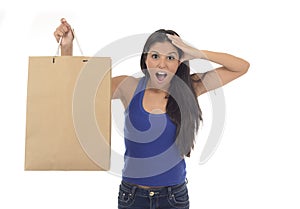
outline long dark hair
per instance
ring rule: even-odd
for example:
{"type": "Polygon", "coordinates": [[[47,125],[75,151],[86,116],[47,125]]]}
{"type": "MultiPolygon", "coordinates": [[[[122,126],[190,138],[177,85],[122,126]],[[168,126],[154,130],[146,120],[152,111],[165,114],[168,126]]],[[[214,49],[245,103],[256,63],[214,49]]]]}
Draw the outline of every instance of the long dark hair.
{"type": "MultiPolygon", "coordinates": [[[[190,153],[194,146],[195,138],[201,122],[202,120],[202,113],[200,108],[198,102],[196,94],[194,90],[190,73],[189,61],[185,61],[180,63],[180,64],[175,75],[171,81],[169,92],[168,103],[167,101],[166,111],[172,121],[176,126],[176,143],[182,156],[190,156],[190,153]]],[[[146,64],[146,60],[150,47],[154,44],[158,42],[171,42],[169,38],[165,35],[168,34],[180,36],[175,32],[176,31],[160,29],[151,34],[147,40],[144,46],[143,52],[141,56],[140,63],[141,69],[147,78],[149,75],[146,64]]],[[[179,59],[183,56],[183,52],[179,47],[174,46],[177,50],[179,54],[179,59]]]]}

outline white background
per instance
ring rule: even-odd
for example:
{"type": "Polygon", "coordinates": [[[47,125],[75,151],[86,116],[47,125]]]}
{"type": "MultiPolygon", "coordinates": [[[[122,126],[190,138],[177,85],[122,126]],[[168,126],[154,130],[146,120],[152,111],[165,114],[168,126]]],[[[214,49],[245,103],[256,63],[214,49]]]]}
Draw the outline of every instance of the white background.
{"type": "MultiPolygon", "coordinates": [[[[54,55],[57,46],[53,34],[61,17],[65,17],[75,29],[85,55],[91,56],[103,47],[114,41],[127,36],[142,33],[150,33],[160,28],[173,29],[179,33],[182,38],[200,49],[227,52],[243,58],[250,62],[251,66],[246,75],[224,87],[226,103],[226,124],[221,143],[216,152],[206,164],[199,165],[200,148],[205,140],[205,134],[209,129],[209,123],[203,126],[202,132],[199,136],[196,150],[187,162],[191,208],[217,209],[222,208],[238,209],[243,208],[299,208],[300,180],[299,163],[300,159],[299,108],[298,78],[299,64],[299,23],[300,13],[295,0],[249,1],[218,1],[214,0],[200,1],[163,1],[159,0],[145,1],[118,1],[114,0],[93,2],[88,0],[66,4],[61,1],[39,1],[29,0],[0,2],[0,55],[1,59],[0,90],[1,99],[0,118],[1,127],[0,146],[0,208],[52,208],[117,208],[117,194],[120,177],[107,172],[23,172],[24,158],[28,56],[44,55],[49,56],[54,55]]],[[[128,61],[114,68],[113,74],[125,74],[131,69],[138,73],[138,57],[135,63],[128,61]],[[121,66],[124,72],[118,71],[121,66]]],[[[211,113],[209,99],[203,96],[199,100],[207,122],[211,113]]],[[[115,145],[122,144],[122,139],[114,128],[112,143],[114,149],[121,149],[115,145]]],[[[80,54],[75,50],[74,54],[80,54]]]]}

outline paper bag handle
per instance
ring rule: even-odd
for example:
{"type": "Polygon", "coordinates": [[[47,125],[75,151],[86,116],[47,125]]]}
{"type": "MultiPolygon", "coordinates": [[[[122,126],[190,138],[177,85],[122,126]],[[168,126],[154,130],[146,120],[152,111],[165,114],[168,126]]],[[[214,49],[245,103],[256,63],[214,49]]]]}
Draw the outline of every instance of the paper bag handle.
{"type": "MultiPolygon", "coordinates": [[[[75,34],[74,29],[71,30],[74,38],[75,39],[81,54],[83,57],[83,53],[82,48],[81,48],[76,35],[75,34]]],[[[61,36],[59,40],[57,50],[55,56],[59,56],[59,52],[61,43],[63,38],[63,36],[61,36]]]]}

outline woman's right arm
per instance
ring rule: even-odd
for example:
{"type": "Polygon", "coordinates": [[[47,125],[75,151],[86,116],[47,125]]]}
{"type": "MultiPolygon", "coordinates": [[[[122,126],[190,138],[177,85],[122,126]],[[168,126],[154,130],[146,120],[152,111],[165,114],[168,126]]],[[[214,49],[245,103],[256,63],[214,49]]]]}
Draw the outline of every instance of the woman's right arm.
{"type": "MultiPolygon", "coordinates": [[[[135,78],[130,76],[123,75],[125,76],[121,76],[113,77],[112,80],[112,99],[121,99],[121,100],[125,107],[128,105],[133,95],[136,86],[138,82],[139,81],[135,78]]],[[[61,24],[57,27],[54,33],[56,39],[58,43],[61,37],[62,38],[61,43],[61,55],[64,56],[72,56],[73,52],[73,40],[74,38],[72,29],[70,25],[66,20],[67,19],[63,18],[61,20],[61,24]]]]}

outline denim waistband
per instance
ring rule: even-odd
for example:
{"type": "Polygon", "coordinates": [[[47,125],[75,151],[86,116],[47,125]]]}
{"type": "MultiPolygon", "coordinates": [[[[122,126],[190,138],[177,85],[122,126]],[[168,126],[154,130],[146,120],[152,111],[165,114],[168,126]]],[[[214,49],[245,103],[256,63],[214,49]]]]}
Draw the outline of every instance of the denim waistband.
{"type": "Polygon", "coordinates": [[[157,196],[155,197],[162,196],[167,196],[181,191],[186,188],[186,186],[187,182],[182,183],[177,185],[171,186],[162,187],[156,188],[151,188],[147,189],[141,188],[136,185],[128,183],[129,182],[122,181],[121,185],[120,186],[122,189],[132,194],[139,195],[137,196],[150,197],[148,196],[152,197],[157,196]]]}

